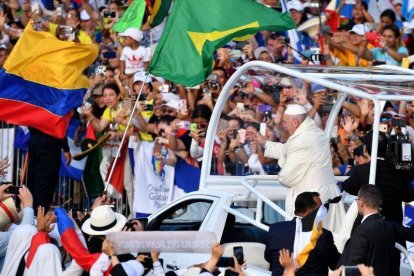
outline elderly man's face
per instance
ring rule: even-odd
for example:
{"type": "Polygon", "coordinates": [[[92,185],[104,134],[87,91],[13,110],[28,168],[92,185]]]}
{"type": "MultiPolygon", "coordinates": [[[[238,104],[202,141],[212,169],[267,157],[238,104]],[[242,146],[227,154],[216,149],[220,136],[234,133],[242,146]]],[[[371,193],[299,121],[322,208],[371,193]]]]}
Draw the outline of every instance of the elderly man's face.
{"type": "Polygon", "coordinates": [[[289,115],[284,114],[283,117],[283,125],[284,129],[288,132],[290,136],[293,135],[297,128],[299,127],[300,123],[297,117],[289,115]]]}

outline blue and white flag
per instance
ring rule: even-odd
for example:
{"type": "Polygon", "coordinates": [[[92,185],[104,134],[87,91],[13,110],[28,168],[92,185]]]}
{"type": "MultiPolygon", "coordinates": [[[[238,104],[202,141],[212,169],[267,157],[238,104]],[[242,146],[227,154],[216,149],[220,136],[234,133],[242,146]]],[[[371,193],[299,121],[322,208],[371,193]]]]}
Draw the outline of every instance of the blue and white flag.
{"type": "MultiPolygon", "coordinates": [[[[62,152],[61,159],[61,165],[59,173],[60,176],[68,177],[81,182],[86,161],[86,157],[78,161],[73,159],[70,164],[66,166],[66,161],[62,152]]],[[[80,147],[75,145],[74,138],[77,129],[79,125],[79,120],[72,117],[67,131],[67,135],[68,143],[71,155],[80,154],[82,151],[80,147]]]]}
{"type": "MultiPolygon", "coordinates": [[[[293,52],[294,59],[299,63],[301,62],[303,58],[302,57],[298,52],[302,52],[304,50],[302,46],[301,42],[299,39],[298,33],[296,29],[291,29],[287,31],[288,36],[290,40],[290,46],[294,49],[293,52]]],[[[289,12],[287,8],[287,4],[286,0],[281,0],[281,4],[283,12],[289,12]]]]}
{"type": "Polygon", "coordinates": [[[404,2],[403,0],[402,11],[402,15],[408,20],[406,21],[411,21],[413,19],[414,15],[414,1],[410,0],[405,0],[404,2]]]}

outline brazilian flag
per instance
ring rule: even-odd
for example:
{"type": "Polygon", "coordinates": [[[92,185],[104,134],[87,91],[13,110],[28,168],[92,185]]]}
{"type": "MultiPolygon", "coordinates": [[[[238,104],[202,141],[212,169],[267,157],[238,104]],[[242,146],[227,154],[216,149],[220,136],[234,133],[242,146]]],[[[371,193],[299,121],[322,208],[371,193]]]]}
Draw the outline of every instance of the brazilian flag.
{"type": "Polygon", "coordinates": [[[150,73],[189,87],[202,83],[212,70],[214,60],[213,55],[214,51],[234,39],[246,38],[262,30],[281,31],[295,28],[295,24],[289,13],[281,13],[258,3],[253,0],[181,0],[175,1],[170,15],[149,67],[150,73]]]}

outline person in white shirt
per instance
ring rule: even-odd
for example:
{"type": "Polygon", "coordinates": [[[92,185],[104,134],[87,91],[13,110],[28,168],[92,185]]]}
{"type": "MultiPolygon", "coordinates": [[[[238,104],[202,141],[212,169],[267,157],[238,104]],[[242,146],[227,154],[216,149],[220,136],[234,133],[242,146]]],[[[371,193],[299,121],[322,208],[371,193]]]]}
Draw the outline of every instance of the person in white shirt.
{"type": "Polygon", "coordinates": [[[121,61],[121,79],[130,78],[137,72],[141,71],[145,71],[150,59],[147,51],[144,47],[140,45],[140,42],[143,38],[143,34],[139,29],[135,28],[129,28],[124,32],[119,35],[124,38],[125,47],[123,48],[120,59],[121,61]]]}
{"type": "MultiPolygon", "coordinates": [[[[306,110],[303,106],[296,104],[288,104],[283,116],[283,127],[286,129],[290,136],[286,143],[274,142],[266,141],[264,136],[255,134],[257,141],[265,147],[265,157],[276,158],[281,169],[278,175],[278,179],[281,184],[288,188],[285,204],[285,211],[293,217],[294,204],[296,197],[301,193],[307,191],[318,192],[323,202],[340,195],[333,173],[330,148],[328,139],[324,133],[317,127],[315,123],[308,115],[306,110]]],[[[332,206],[323,224],[326,229],[337,232],[341,226],[345,212],[343,204],[339,203],[332,206]]]]}

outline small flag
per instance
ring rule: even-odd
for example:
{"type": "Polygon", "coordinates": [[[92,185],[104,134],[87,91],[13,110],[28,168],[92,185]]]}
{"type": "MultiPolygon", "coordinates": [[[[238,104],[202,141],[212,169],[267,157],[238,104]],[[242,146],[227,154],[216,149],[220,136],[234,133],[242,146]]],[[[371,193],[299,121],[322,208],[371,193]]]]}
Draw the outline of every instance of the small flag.
{"type": "Polygon", "coordinates": [[[115,32],[121,33],[125,31],[127,29],[132,27],[140,29],[142,24],[143,17],[145,12],[146,4],[145,0],[134,0],[130,5],[119,20],[113,27],[112,30],[115,32]]]}

